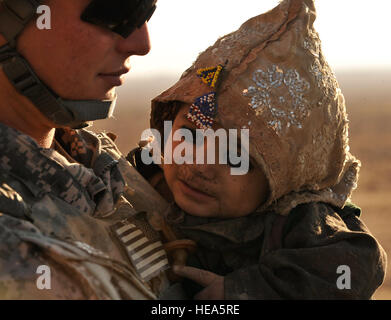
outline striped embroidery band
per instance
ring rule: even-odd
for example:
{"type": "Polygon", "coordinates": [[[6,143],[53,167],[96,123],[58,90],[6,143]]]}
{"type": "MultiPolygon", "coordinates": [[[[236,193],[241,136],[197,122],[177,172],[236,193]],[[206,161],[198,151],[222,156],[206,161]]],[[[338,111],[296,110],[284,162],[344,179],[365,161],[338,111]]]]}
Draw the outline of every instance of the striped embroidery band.
{"type": "Polygon", "coordinates": [[[139,214],[117,223],[111,227],[113,232],[125,249],[134,267],[143,280],[147,281],[156,276],[161,272],[169,268],[167,256],[158,233],[149,225],[145,218],[139,214]]]}

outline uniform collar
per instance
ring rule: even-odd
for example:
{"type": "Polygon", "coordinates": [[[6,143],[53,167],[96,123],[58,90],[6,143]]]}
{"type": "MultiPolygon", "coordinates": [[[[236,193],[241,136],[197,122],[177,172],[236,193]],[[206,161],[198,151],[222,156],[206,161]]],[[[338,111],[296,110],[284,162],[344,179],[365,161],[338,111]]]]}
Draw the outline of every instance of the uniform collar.
{"type": "Polygon", "coordinates": [[[62,152],[68,153],[68,158],[53,149],[40,147],[31,137],[0,123],[0,169],[8,172],[24,184],[35,197],[42,197],[47,194],[55,195],[83,212],[96,216],[104,216],[114,211],[114,206],[123,191],[124,183],[117,167],[118,162],[99,147],[99,139],[91,133],[85,131],[81,134],[76,130],[60,130],[56,135],[56,139],[60,137],[62,152]],[[66,141],[66,137],[73,137],[66,141]],[[68,161],[72,158],[76,161],[68,161]]]}

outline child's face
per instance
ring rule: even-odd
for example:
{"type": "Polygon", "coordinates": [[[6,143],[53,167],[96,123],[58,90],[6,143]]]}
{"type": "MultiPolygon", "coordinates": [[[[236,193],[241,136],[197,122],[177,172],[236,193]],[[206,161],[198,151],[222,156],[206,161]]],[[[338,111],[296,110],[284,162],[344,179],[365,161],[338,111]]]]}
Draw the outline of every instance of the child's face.
{"type": "MultiPolygon", "coordinates": [[[[257,166],[250,164],[250,168],[247,174],[243,175],[231,175],[231,168],[229,164],[186,164],[177,165],[173,159],[172,164],[164,164],[163,167],[165,178],[170,189],[178,206],[188,213],[195,216],[229,218],[244,216],[250,214],[261,204],[266,200],[268,189],[268,184],[265,176],[262,170],[257,166]]],[[[197,129],[195,125],[185,117],[190,107],[184,106],[179,111],[174,121],[172,130],[175,131],[182,128],[193,130],[197,129]]],[[[183,141],[172,141],[172,150],[174,151],[177,145],[181,144],[183,141]]],[[[219,140],[216,139],[216,150],[215,158],[219,160],[218,150],[219,140]]],[[[195,161],[196,144],[193,145],[194,163],[195,161]]],[[[206,158],[207,143],[205,138],[205,145],[204,150],[206,158]]],[[[213,126],[214,131],[222,126],[213,126]]]]}

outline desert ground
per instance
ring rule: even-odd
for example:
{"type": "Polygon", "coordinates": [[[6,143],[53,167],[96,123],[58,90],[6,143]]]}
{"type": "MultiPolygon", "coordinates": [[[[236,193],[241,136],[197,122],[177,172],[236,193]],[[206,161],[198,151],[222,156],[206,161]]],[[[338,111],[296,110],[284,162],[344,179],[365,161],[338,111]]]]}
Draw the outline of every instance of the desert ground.
{"type": "MultiPolygon", "coordinates": [[[[336,72],[340,86],[345,96],[350,122],[350,139],[351,153],[361,160],[362,165],[358,187],[352,198],[353,202],[362,208],[362,219],[391,258],[391,70],[379,70],[342,70],[336,72]]],[[[149,117],[150,100],[176,82],[178,76],[168,75],[157,75],[144,78],[130,76],[127,84],[118,90],[119,98],[114,119],[94,123],[92,130],[112,132],[118,135],[117,143],[121,151],[125,154],[137,145],[142,131],[148,127],[149,117]]],[[[382,286],[378,289],[373,298],[378,299],[391,299],[391,269],[388,265],[386,278],[382,286]]]]}

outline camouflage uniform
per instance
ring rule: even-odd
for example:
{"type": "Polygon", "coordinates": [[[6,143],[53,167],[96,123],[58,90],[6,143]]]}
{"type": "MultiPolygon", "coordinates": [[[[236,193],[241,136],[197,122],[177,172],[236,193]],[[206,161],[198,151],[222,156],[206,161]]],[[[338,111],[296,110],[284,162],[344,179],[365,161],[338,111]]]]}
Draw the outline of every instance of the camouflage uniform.
{"type": "Polygon", "coordinates": [[[0,299],[154,299],[169,285],[164,270],[168,269],[168,262],[157,232],[146,224],[145,212],[168,204],[145,188],[143,178],[135,173],[106,134],[95,135],[85,130],[73,130],[57,129],[54,149],[42,149],[30,137],[0,123],[0,299]],[[51,290],[37,289],[37,267],[45,264],[51,269],[51,290]],[[138,260],[142,253],[135,256],[134,245],[129,245],[131,236],[137,240],[144,253],[152,247],[152,256],[148,261],[138,260]],[[126,184],[132,179],[132,188],[126,184]]]}

